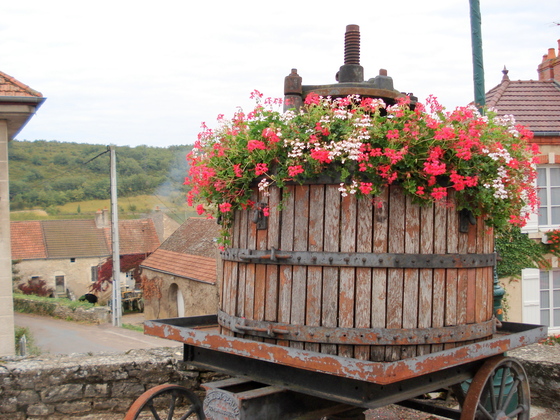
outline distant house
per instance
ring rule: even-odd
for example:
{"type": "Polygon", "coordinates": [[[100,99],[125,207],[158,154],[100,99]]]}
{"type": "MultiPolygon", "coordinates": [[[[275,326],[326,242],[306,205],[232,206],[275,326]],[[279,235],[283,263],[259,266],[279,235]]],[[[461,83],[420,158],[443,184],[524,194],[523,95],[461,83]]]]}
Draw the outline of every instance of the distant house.
{"type": "MultiPolygon", "coordinates": [[[[538,66],[538,80],[509,80],[508,71],[504,68],[502,82],[486,94],[486,106],[495,108],[500,115],[513,115],[517,123],[527,126],[534,134],[533,142],[539,145],[541,153],[537,167],[538,173],[537,185],[541,202],[538,215],[534,215],[524,230],[532,239],[541,240],[548,230],[560,228],[560,56],[557,57],[555,49],[551,48],[538,66]]],[[[551,265],[551,270],[527,269],[523,270],[521,281],[515,280],[503,282],[507,293],[508,321],[548,325],[551,332],[560,332],[560,264],[557,257],[550,255],[548,259],[551,265]]]]}
{"type": "MultiPolygon", "coordinates": [[[[88,292],[92,283],[97,280],[98,268],[111,254],[111,234],[106,211],[99,211],[96,220],[51,220],[11,222],[12,259],[22,261],[17,265],[23,282],[33,279],[41,278],[47,282],[47,286],[53,289],[58,297],[69,295],[77,298],[88,292]]],[[[149,219],[119,220],[120,255],[148,255],[156,249],[160,243],[153,220],[149,219]]],[[[135,288],[134,279],[127,273],[120,279],[124,287],[135,288]]]]}
{"type": "Polygon", "coordinates": [[[218,305],[218,298],[216,284],[218,250],[216,240],[219,234],[219,227],[214,220],[199,218],[190,218],[173,233],[166,241],[141,264],[142,274],[142,287],[144,295],[144,312],[147,319],[157,319],[175,317],[192,316],[217,313],[218,305]]]}

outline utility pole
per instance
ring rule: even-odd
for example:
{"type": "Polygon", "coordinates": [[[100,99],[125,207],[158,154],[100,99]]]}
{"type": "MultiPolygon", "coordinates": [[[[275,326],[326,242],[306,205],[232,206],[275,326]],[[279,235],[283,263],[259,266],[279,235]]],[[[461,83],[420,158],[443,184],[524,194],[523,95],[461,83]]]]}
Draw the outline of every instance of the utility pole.
{"type": "Polygon", "coordinates": [[[474,90],[474,103],[481,113],[486,103],[485,98],[485,92],[484,69],[483,60],[482,39],[481,20],[480,5],[479,0],[469,0],[470,8],[471,32],[472,50],[473,68],[474,90]]]}
{"type": "Polygon", "coordinates": [[[121,317],[122,309],[120,279],[120,257],[118,213],[117,184],[116,157],[115,146],[108,146],[110,153],[110,172],[111,206],[111,222],[112,244],[113,272],[112,303],[112,325],[115,326],[121,327],[121,317]]]}

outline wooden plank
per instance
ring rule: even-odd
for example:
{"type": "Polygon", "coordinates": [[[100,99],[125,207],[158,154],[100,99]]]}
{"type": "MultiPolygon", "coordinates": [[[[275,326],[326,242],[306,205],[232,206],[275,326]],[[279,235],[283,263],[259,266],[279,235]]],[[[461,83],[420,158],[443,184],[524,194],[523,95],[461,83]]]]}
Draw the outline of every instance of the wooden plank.
{"type": "MultiPolygon", "coordinates": [[[[246,268],[246,290],[245,309],[246,317],[249,319],[254,319],[255,289],[256,265],[253,263],[249,263],[246,268]]],[[[247,229],[247,249],[256,249],[257,245],[257,235],[256,224],[252,222],[248,222],[247,229]]],[[[258,201],[258,191],[255,189],[250,197],[251,201],[256,202],[258,201]]]]}
{"type": "MultiPolygon", "coordinates": [[[[433,278],[433,295],[432,328],[444,327],[445,311],[445,299],[446,295],[445,284],[446,269],[434,269],[433,278]]],[[[447,219],[447,209],[437,204],[434,209],[434,253],[438,254],[442,254],[446,253],[447,219]]],[[[431,352],[437,352],[443,350],[443,345],[439,344],[431,347],[431,352]]]]}
{"type": "MultiPolygon", "coordinates": [[[[476,322],[476,269],[468,269],[467,284],[466,319],[466,323],[470,324],[476,322]]],[[[469,225],[467,253],[472,254],[477,254],[477,224],[482,224],[483,220],[478,219],[475,225],[469,225]]]]}
{"type": "MultiPolygon", "coordinates": [[[[372,296],[372,268],[356,268],[356,285],[355,328],[371,328],[372,296]]],[[[364,252],[371,253],[373,250],[373,208],[371,199],[361,198],[358,202],[357,226],[356,237],[356,252],[364,252]]],[[[370,346],[355,346],[354,353],[354,358],[362,360],[370,360],[370,346]]]]}
{"type": "MultiPolygon", "coordinates": [[[[325,210],[324,251],[329,252],[339,252],[340,226],[340,212],[341,200],[340,193],[337,185],[327,185],[325,188],[325,210]]],[[[321,307],[322,311],[322,325],[328,327],[337,327],[338,305],[338,268],[334,267],[323,267],[323,284],[322,303],[321,307]]],[[[330,344],[321,344],[321,352],[331,354],[336,354],[338,346],[330,344]]]]}
{"type": "MultiPolygon", "coordinates": [[[[340,272],[339,295],[339,326],[343,328],[354,328],[355,294],[355,267],[341,267],[340,272]]],[[[356,238],[357,198],[352,194],[342,198],[340,232],[341,232],[340,247],[340,252],[356,252],[356,238]]],[[[353,357],[354,346],[339,345],[338,354],[343,357],[353,357]]]]}
{"type": "MultiPolygon", "coordinates": [[[[242,317],[246,317],[246,310],[245,306],[246,294],[246,280],[247,264],[241,262],[238,266],[238,272],[239,280],[237,302],[237,307],[236,316],[242,317]]],[[[241,210],[239,217],[240,230],[238,246],[242,249],[247,249],[248,231],[248,224],[250,223],[249,216],[250,210],[241,210]]]]}
{"type": "MultiPolygon", "coordinates": [[[[373,204],[373,215],[372,219],[373,235],[373,253],[388,253],[389,207],[389,194],[388,189],[385,189],[373,204]]],[[[371,322],[372,328],[385,328],[387,324],[387,269],[372,269],[371,322]]],[[[370,360],[375,361],[385,361],[385,346],[372,346],[370,350],[370,360]]]]}
{"type": "MultiPolygon", "coordinates": [[[[311,185],[309,193],[310,200],[309,211],[309,228],[308,247],[309,251],[323,251],[324,227],[325,189],[323,185],[311,185]]],[[[321,306],[322,284],[322,267],[314,267],[310,266],[307,271],[306,316],[305,324],[311,326],[321,326],[321,306]]],[[[316,343],[305,343],[304,349],[319,352],[320,350],[320,344],[316,343]]]]}
{"type": "MultiPolygon", "coordinates": [[[[278,292],[279,288],[278,281],[278,266],[269,264],[266,268],[266,281],[265,288],[266,292],[265,311],[265,320],[277,322],[278,318],[278,292]]],[[[281,198],[280,196],[281,192],[279,188],[270,188],[269,204],[268,233],[267,239],[268,249],[279,249],[280,245],[280,216],[278,208],[281,198]]]]}
{"type": "MultiPolygon", "coordinates": [[[[484,321],[486,317],[486,297],[485,299],[486,279],[485,268],[477,268],[476,273],[475,314],[475,322],[479,323],[484,321]]],[[[480,219],[477,225],[477,253],[483,253],[485,248],[484,241],[485,243],[484,233],[486,228],[483,222],[480,219]]]]}
{"type": "MultiPolygon", "coordinates": [[[[281,222],[282,226],[280,242],[280,249],[287,251],[293,251],[294,241],[294,222],[295,200],[295,186],[286,186],[283,190],[283,207],[281,213],[281,222]]],[[[293,281],[292,272],[293,265],[279,265],[279,296],[278,321],[284,323],[291,323],[291,308],[292,286],[293,281]]],[[[289,346],[289,341],[285,340],[278,340],[277,344],[285,346],[289,346]]]]}
{"type": "MultiPolygon", "coordinates": [[[[401,187],[390,187],[389,210],[390,214],[389,223],[388,253],[403,253],[405,250],[405,239],[404,235],[405,227],[405,197],[401,187]]],[[[387,297],[387,328],[402,328],[403,306],[404,269],[394,269],[392,268],[388,270],[387,297]]],[[[401,356],[400,347],[394,346],[387,346],[386,357],[388,361],[393,361],[400,360],[401,356]]]]}
{"type": "MultiPolygon", "coordinates": [[[[309,225],[309,192],[310,188],[307,184],[300,186],[296,186],[295,194],[294,231],[294,251],[306,251],[308,246],[307,242],[309,225]]],[[[293,266],[293,273],[292,297],[291,316],[291,323],[297,325],[304,325],[305,321],[307,276],[307,267],[303,266],[293,266]]],[[[291,342],[290,347],[302,349],[304,347],[302,342],[291,342]]]]}
{"type": "MultiPolygon", "coordinates": [[[[457,269],[447,269],[446,274],[446,298],[445,321],[445,326],[453,326],[457,325],[457,269]]],[[[458,237],[459,233],[458,228],[458,212],[453,208],[449,208],[447,211],[448,222],[447,237],[447,253],[458,253],[458,237]]],[[[453,345],[448,344],[443,347],[452,349],[453,345]]],[[[453,195],[450,193],[449,199],[453,200],[453,195]]]]}
{"type": "MultiPolygon", "coordinates": [[[[265,319],[266,282],[266,265],[262,264],[256,264],[255,271],[254,296],[255,296],[254,303],[254,308],[253,319],[261,321],[265,319]]],[[[268,237],[268,233],[266,229],[256,229],[256,250],[269,250],[267,242],[268,237]]],[[[268,196],[261,191],[259,191],[258,199],[258,203],[262,203],[262,206],[268,206],[268,196]]]]}
{"type": "MultiPolygon", "coordinates": [[[[457,269],[457,290],[456,313],[456,325],[465,325],[467,322],[468,280],[468,273],[469,269],[457,269]]],[[[457,251],[461,254],[466,254],[468,251],[468,241],[469,237],[468,232],[461,232],[459,231],[457,235],[458,240],[457,251]]],[[[458,217],[457,219],[460,224],[460,213],[455,212],[458,217]]]]}
{"type": "MultiPolygon", "coordinates": [[[[433,300],[433,269],[421,269],[419,275],[419,301],[418,328],[428,328],[432,327],[433,300]]],[[[434,206],[426,206],[420,208],[420,254],[434,254],[434,206]]],[[[430,353],[430,345],[423,345],[417,347],[417,354],[422,355],[430,353]]]]}
{"type": "MultiPolygon", "coordinates": [[[[404,276],[403,299],[403,328],[418,328],[419,298],[419,269],[404,269],[404,276]]],[[[412,204],[412,198],[406,195],[405,204],[405,226],[404,231],[405,235],[404,242],[404,251],[408,254],[413,253],[415,254],[420,252],[420,210],[418,206],[412,204]]],[[[417,354],[415,346],[405,346],[401,348],[401,358],[413,357],[417,354]]]]}

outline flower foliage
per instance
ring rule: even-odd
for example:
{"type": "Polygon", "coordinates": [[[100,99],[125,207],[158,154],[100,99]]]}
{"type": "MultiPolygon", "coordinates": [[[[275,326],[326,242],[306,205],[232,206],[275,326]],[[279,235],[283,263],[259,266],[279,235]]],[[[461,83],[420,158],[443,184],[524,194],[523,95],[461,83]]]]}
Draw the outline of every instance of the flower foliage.
{"type": "Polygon", "coordinates": [[[510,225],[522,226],[538,204],[534,183],[536,175],[534,160],[539,148],[529,142],[533,134],[522,126],[516,125],[512,117],[500,117],[492,110],[482,117],[474,107],[460,107],[449,113],[431,96],[425,106],[419,103],[412,109],[406,96],[390,107],[381,100],[356,96],[335,99],[309,94],[301,110],[280,111],[281,100],[264,99],[257,90],[251,96],[257,101],[254,110],[246,114],[240,110],[229,121],[219,116],[217,129],[210,129],[205,123],[192,151],[187,157],[191,167],[186,182],[192,188],[186,197],[190,205],[197,205],[198,214],[221,215],[227,226],[234,210],[255,206],[250,200],[252,187],[256,185],[265,193],[272,184],[282,188],[287,182],[303,182],[329,178],[338,180],[341,194],[373,198],[389,185],[398,184],[418,203],[437,203],[449,206],[447,198],[453,190],[454,202],[458,210],[467,209],[477,216],[482,216],[489,226],[500,228],[510,225]]]}
{"type": "Polygon", "coordinates": [[[549,252],[556,255],[560,255],[560,229],[553,229],[555,230],[548,231],[546,234],[548,240],[547,243],[549,252]]]}

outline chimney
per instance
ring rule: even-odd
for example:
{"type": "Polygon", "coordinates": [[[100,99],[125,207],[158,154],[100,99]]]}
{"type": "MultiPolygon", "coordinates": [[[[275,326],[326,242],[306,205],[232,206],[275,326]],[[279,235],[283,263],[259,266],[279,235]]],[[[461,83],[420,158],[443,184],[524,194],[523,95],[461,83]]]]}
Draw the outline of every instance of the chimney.
{"type": "Polygon", "coordinates": [[[560,82],[560,40],[558,40],[559,52],[558,56],[557,56],[555,48],[549,48],[548,53],[543,56],[542,62],[538,65],[538,69],[539,81],[553,81],[555,80],[560,82]]]}
{"type": "Polygon", "coordinates": [[[95,218],[95,224],[97,228],[103,228],[103,216],[102,209],[101,211],[100,209],[96,211],[95,218]]]}
{"type": "Polygon", "coordinates": [[[97,228],[105,228],[110,226],[109,219],[109,214],[108,209],[104,208],[106,209],[101,210],[97,210],[96,214],[95,215],[95,224],[97,228]]]}

